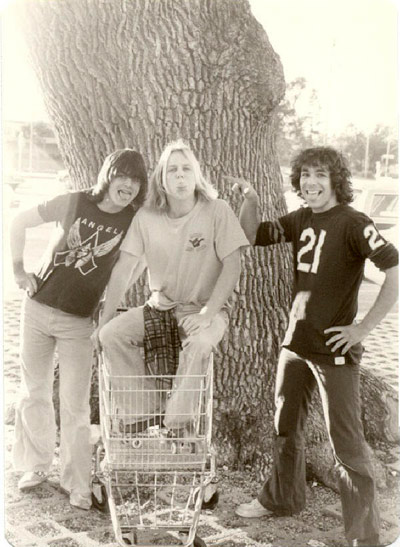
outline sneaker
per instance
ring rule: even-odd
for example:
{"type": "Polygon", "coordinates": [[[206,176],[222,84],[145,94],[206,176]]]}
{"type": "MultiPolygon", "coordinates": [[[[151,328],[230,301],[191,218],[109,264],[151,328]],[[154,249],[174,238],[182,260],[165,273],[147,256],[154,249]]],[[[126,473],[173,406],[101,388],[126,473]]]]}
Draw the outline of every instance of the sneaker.
{"type": "Polygon", "coordinates": [[[369,538],[363,539],[354,539],[349,541],[348,543],[350,547],[359,547],[363,546],[374,547],[379,547],[380,543],[379,537],[378,535],[374,535],[369,538]]]}
{"type": "Polygon", "coordinates": [[[235,513],[239,516],[247,518],[257,518],[269,515],[273,515],[273,512],[267,509],[261,505],[259,501],[255,497],[251,502],[242,504],[236,508],[235,513]]]}
{"type": "Polygon", "coordinates": [[[74,499],[72,495],[71,494],[70,500],[70,504],[72,507],[86,511],[90,510],[92,506],[92,500],[87,500],[83,498],[79,499],[74,499]]]}
{"type": "Polygon", "coordinates": [[[75,493],[71,493],[66,489],[61,486],[59,488],[60,492],[64,494],[69,497],[69,501],[71,506],[75,508],[81,509],[87,511],[91,509],[92,503],[91,493],[89,498],[87,498],[75,493]]]}
{"type": "Polygon", "coordinates": [[[47,480],[47,473],[40,471],[35,471],[31,472],[26,472],[21,478],[18,483],[19,490],[24,491],[28,491],[36,487],[42,483],[47,480]]]}

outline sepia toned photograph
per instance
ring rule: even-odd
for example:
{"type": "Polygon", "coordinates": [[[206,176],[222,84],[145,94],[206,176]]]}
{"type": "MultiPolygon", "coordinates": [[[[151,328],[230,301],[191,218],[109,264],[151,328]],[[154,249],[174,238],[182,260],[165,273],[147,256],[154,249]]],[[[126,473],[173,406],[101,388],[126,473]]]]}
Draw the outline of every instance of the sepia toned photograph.
{"type": "Polygon", "coordinates": [[[1,96],[3,263],[3,471],[1,544],[17,547],[113,547],[119,545],[205,547],[379,547],[400,545],[400,471],[398,297],[399,198],[398,3],[392,0],[10,0],[1,4],[1,96]]]}

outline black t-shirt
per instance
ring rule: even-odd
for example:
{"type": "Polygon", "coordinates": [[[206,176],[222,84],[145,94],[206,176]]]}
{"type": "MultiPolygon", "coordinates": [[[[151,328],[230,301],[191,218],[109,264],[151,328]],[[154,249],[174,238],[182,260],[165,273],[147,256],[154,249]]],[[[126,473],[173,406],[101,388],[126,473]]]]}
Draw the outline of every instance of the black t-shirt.
{"type": "Polygon", "coordinates": [[[75,315],[87,317],[92,315],[108,282],[113,267],[119,253],[119,247],[134,215],[134,210],[130,205],[117,213],[107,213],[100,210],[96,203],[90,200],[85,192],[77,192],[69,194],[60,195],[37,206],[39,213],[45,222],[57,221],[56,229],[44,255],[37,275],[39,287],[32,299],[47,305],[75,315]]]}
{"type": "Polygon", "coordinates": [[[398,253],[395,247],[382,237],[369,217],[347,205],[338,205],[327,211],[316,214],[309,208],[302,208],[280,218],[274,222],[262,222],[258,229],[255,245],[268,245],[281,242],[292,242],[294,262],[294,285],[293,300],[288,327],[283,345],[302,356],[323,363],[336,364],[357,363],[361,360],[362,348],[361,344],[356,344],[342,357],[340,349],[333,354],[330,346],[326,346],[326,342],[334,333],[324,334],[324,330],[333,326],[342,326],[352,324],[356,315],[359,288],[363,277],[365,259],[370,258],[379,269],[385,270],[398,264],[398,253]]]}

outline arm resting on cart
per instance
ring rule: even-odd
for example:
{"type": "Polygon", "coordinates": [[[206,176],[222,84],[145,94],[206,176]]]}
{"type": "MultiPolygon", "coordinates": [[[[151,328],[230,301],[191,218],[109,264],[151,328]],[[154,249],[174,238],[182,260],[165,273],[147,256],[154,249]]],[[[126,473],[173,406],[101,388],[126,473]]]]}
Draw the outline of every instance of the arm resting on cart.
{"type": "Polygon", "coordinates": [[[143,273],[145,266],[144,260],[122,250],[114,267],[107,287],[103,310],[99,322],[98,326],[92,335],[91,339],[97,351],[100,351],[99,333],[102,327],[115,316],[116,311],[127,289],[128,285],[132,285],[139,277],[143,273]]]}

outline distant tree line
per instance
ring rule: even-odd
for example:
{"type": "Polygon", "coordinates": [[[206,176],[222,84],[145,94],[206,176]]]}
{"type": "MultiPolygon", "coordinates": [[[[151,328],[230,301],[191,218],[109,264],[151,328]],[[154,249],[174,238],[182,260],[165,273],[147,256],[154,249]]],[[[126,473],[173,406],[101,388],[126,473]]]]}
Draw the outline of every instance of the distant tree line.
{"type": "Polygon", "coordinates": [[[321,108],[316,90],[311,88],[305,78],[299,77],[287,84],[285,96],[278,107],[277,124],[277,147],[279,159],[281,166],[289,166],[291,158],[301,149],[311,146],[328,144],[338,148],[346,155],[349,161],[353,175],[373,177],[377,174],[398,177],[398,133],[397,128],[379,124],[368,134],[351,123],[340,133],[327,137],[321,120],[321,108]]]}
{"type": "MultiPolygon", "coordinates": [[[[372,178],[377,174],[398,177],[398,132],[396,128],[378,124],[369,135],[353,124],[349,124],[341,133],[328,137],[324,131],[321,114],[321,108],[316,90],[310,87],[306,79],[301,76],[286,84],[285,96],[277,108],[276,127],[277,150],[280,165],[284,167],[290,166],[290,161],[299,150],[309,147],[318,145],[329,144],[338,148],[347,156],[353,175],[358,176],[372,178]]],[[[53,127],[51,123],[39,121],[31,124],[27,123],[21,127],[25,139],[29,141],[31,131],[34,144],[39,147],[45,148],[48,154],[58,162],[62,162],[53,127]]]]}

